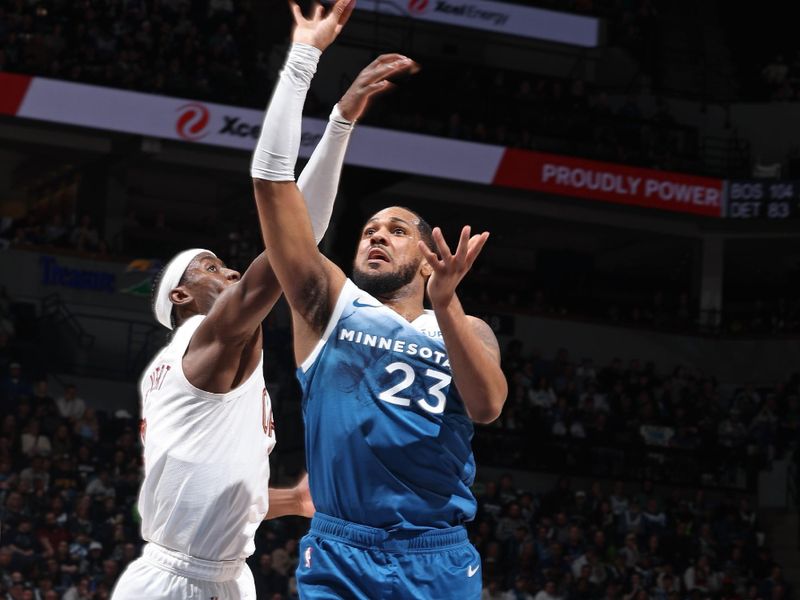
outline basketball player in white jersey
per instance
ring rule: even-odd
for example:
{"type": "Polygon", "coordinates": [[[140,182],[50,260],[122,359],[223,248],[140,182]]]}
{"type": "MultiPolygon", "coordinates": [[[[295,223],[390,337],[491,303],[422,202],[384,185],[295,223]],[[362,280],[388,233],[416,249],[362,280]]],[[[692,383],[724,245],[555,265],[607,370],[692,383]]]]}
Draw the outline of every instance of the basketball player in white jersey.
{"type": "MultiPolygon", "coordinates": [[[[115,588],[113,600],[154,599],[242,600],[255,598],[254,580],[244,561],[254,550],[254,535],[262,519],[291,514],[311,516],[314,511],[305,480],[291,490],[267,490],[270,469],[268,457],[276,441],[271,406],[263,377],[261,323],[281,293],[266,252],[257,257],[243,275],[229,268],[209,250],[191,249],[176,255],[164,270],[154,290],[153,308],[158,322],[175,331],[170,343],[157,354],[140,379],[145,475],[139,498],[143,538],[147,541],[142,556],[126,569],[115,588]]],[[[405,69],[405,64],[376,72],[376,62],[364,69],[334,109],[327,130],[300,178],[299,186],[305,188],[318,242],[327,228],[350,129],[365,107],[374,80],[405,69]]],[[[293,71],[289,59],[273,96],[273,104],[291,102],[293,71]]],[[[324,18],[319,10],[309,22],[311,27],[329,27],[332,19],[346,19],[341,10],[324,18]]]]}

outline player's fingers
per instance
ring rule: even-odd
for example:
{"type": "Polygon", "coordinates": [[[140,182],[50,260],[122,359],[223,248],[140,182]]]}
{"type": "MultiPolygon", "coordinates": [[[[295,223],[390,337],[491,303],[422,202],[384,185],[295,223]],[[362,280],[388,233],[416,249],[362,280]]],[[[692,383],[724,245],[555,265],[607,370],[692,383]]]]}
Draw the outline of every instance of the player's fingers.
{"type": "Polygon", "coordinates": [[[398,54],[395,60],[373,64],[362,72],[363,77],[368,82],[372,82],[387,78],[409,69],[415,63],[410,59],[398,54]]]}
{"type": "Polygon", "coordinates": [[[388,62],[384,62],[377,66],[375,70],[383,73],[388,72],[399,69],[408,68],[414,62],[409,58],[404,56],[400,56],[396,59],[388,62]]]}
{"type": "Polygon", "coordinates": [[[461,264],[465,263],[470,239],[471,228],[469,225],[465,225],[462,229],[456,251],[455,260],[461,264]]]}
{"type": "Polygon", "coordinates": [[[304,16],[301,9],[297,3],[291,0],[289,0],[289,4],[295,23],[299,23],[306,20],[304,16]]]}
{"type": "Polygon", "coordinates": [[[480,253],[488,240],[489,236],[489,232],[484,232],[479,235],[475,235],[470,239],[467,257],[467,267],[471,268],[480,253]]]}
{"type": "Polygon", "coordinates": [[[371,62],[370,66],[375,65],[384,64],[394,62],[403,58],[407,58],[403,55],[398,53],[386,53],[380,55],[371,62]]]}
{"type": "Polygon", "coordinates": [[[339,25],[344,26],[347,22],[352,14],[356,4],[356,0],[351,0],[347,5],[344,10],[342,15],[339,20],[339,25]]]}
{"type": "Polygon", "coordinates": [[[423,255],[426,260],[434,270],[438,270],[440,267],[440,262],[438,256],[433,252],[430,249],[423,241],[418,241],[418,246],[423,255]]]}
{"type": "Polygon", "coordinates": [[[389,65],[392,71],[392,74],[405,73],[414,74],[420,71],[420,65],[413,60],[407,57],[389,65]]]}
{"type": "Polygon", "coordinates": [[[368,86],[370,84],[404,72],[412,73],[419,71],[419,65],[404,55],[395,53],[381,55],[378,57],[360,72],[356,80],[359,84],[368,86]]]}
{"type": "Polygon", "coordinates": [[[380,81],[374,82],[370,84],[366,87],[367,96],[370,97],[387,91],[397,86],[385,79],[380,81]]]}
{"type": "Polygon", "coordinates": [[[448,245],[444,239],[441,229],[438,226],[432,229],[432,237],[442,259],[445,263],[452,259],[452,253],[448,245]]]}
{"type": "Polygon", "coordinates": [[[324,7],[318,2],[314,2],[312,12],[312,21],[320,21],[324,18],[325,14],[324,7]]]}
{"type": "Polygon", "coordinates": [[[340,27],[344,25],[350,17],[355,6],[355,0],[337,0],[332,9],[328,17],[335,20],[340,27]]]}

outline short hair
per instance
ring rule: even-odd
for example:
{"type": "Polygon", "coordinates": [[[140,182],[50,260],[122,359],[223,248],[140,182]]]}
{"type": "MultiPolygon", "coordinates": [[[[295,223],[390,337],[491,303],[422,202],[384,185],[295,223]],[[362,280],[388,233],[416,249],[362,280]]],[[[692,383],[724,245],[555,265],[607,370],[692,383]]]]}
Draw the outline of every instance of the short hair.
{"type": "Polygon", "coordinates": [[[432,234],[432,229],[429,223],[416,211],[404,206],[398,206],[398,208],[405,210],[413,214],[416,218],[418,231],[422,240],[428,248],[438,256],[438,252],[435,245],[432,234]]]}

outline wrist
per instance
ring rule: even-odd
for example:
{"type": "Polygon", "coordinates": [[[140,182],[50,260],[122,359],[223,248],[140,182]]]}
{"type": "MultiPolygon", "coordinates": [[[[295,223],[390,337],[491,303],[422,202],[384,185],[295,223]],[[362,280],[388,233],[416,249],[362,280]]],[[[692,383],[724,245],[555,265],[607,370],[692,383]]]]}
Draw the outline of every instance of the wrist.
{"type": "Polygon", "coordinates": [[[436,298],[430,295],[431,306],[436,313],[438,318],[440,313],[443,316],[450,316],[451,310],[454,306],[455,293],[440,298],[436,298]]]}
{"type": "Polygon", "coordinates": [[[357,119],[344,116],[338,103],[334,105],[329,117],[329,121],[338,125],[340,125],[344,128],[350,129],[354,126],[357,121],[357,119]]]}
{"type": "Polygon", "coordinates": [[[315,73],[321,54],[321,50],[310,43],[299,41],[294,41],[291,46],[287,56],[284,68],[305,73],[311,76],[315,73]]]}
{"type": "Polygon", "coordinates": [[[289,53],[288,55],[290,59],[296,55],[312,57],[317,60],[321,57],[322,50],[310,43],[301,41],[293,41],[290,47],[289,53]]]}

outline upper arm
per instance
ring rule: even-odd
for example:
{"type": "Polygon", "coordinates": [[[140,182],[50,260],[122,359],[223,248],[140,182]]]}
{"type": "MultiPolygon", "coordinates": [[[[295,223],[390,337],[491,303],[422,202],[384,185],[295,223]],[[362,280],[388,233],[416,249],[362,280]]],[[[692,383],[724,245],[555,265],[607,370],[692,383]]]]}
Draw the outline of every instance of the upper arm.
{"type": "Polygon", "coordinates": [[[486,322],[479,318],[472,316],[468,316],[469,323],[473,331],[480,340],[487,352],[496,362],[499,366],[501,358],[501,353],[498,341],[492,329],[486,322]]]}
{"type": "Polygon", "coordinates": [[[250,338],[266,317],[280,296],[281,289],[266,252],[262,252],[249,266],[239,281],[222,292],[195,334],[195,338],[199,335],[203,337],[210,336],[216,339],[234,343],[238,341],[244,342],[250,338]]]}
{"type": "Polygon", "coordinates": [[[253,262],[239,281],[222,291],[209,312],[192,336],[183,359],[183,369],[188,380],[197,387],[209,392],[224,393],[242,383],[256,367],[261,355],[261,335],[260,326],[280,296],[281,290],[266,254],[262,253],[253,262]]]}
{"type": "Polygon", "coordinates": [[[294,315],[300,318],[308,328],[319,336],[323,332],[345,279],[344,273],[319,252],[313,233],[305,202],[295,182],[276,182],[254,179],[254,189],[261,231],[276,275],[294,315]]]}

